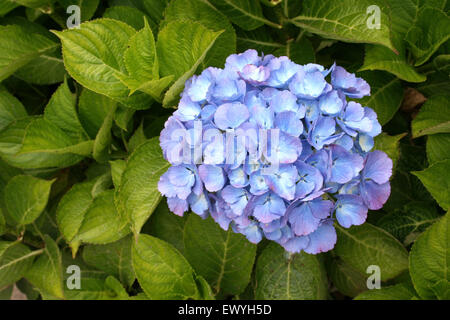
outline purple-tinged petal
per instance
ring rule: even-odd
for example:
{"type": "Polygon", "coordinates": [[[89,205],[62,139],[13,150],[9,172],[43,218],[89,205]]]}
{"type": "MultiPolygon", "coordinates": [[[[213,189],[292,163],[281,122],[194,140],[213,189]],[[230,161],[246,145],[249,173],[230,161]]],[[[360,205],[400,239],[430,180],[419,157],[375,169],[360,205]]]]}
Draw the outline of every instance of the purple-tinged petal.
{"type": "Polygon", "coordinates": [[[325,221],[317,228],[317,230],[308,236],[310,240],[308,246],[303,250],[307,253],[312,254],[317,254],[322,252],[326,252],[333,249],[337,241],[337,237],[335,229],[331,220],[325,221]]]}
{"type": "Polygon", "coordinates": [[[301,161],[297,161],[295,164],[297,168],[298,172],[299,178],[296,184],[296,192],[295,197],[296,199],[303,198],[312,192],[317,191],[322,188],[323,184],[323,177],[320,171],[316,168],[312,166],[301,161]]]}
{"type": "Polygon", "coordinates": [[[389,184],[391,183],[387,182],[381,185],[369,180],[367,181],[361,181],[360,186],[359,184],[360,190],[360,194],[366,206],[371,210],[376,210],[381,209],[386,202],[389,197],[391,189],[389,184]]]}
{"type": "Polygon", "coordinates": [[[310,240],[308,236],[303,236],[299,237],[295,237],[290,239],[281,245],[289,252],[294,253],[299,253],[303,250],[309,246],[310,240]]]}
{"type": "Polygon", "coordinates": [[[351,98],[361,98],[370,95],[370,87],[367,82],[360,78],[355,77],[355,75],[348,72],[343,68],[337,65],[333,70],[331,75],[331,79],[332,85],[336,88],[341,89],[345,94],[351,98]]]}
{"type": "Polygon", "coordinates": [[[378,184],[382,184],[388,182],[392,174],[392,170],[393,164],[391,159],[384,152],[377,150],[368,153],[364,162],[363,179],[370,179],[374,181],[378,184]]]}
{"type": "Polygon", "coordinates": [[[172,212],[179,216],[183,216],[184,212],[188,211],[188,204],[187,200],[183,200],[176,197],[168,197],[167,200],[168,206],[171,212],[172,212]]]}

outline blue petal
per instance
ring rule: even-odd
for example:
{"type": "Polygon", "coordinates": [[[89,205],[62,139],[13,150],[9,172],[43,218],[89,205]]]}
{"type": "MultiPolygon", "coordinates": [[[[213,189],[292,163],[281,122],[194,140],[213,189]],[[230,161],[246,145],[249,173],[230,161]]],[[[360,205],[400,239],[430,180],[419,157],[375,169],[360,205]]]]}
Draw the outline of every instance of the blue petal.
{"type": "Polygon", "coordinates": [[[274,135],[269,131],[268,136],[267,150],[265,150],[264,155],[271,163],[276,163],[287,164],[294,163],[302,152],[302,144],[299,138],[292,136],[287,134],[282,131],[279,131],[278,139],[276,139],[276,135],[274,135]]]}
{"type": "Polygon", "coordinates": [[[340,113],[343,107],[344,102],[343,104],[342,98],[341,98],[336,90],[333,90],[328,93],[320,98],[319,103],[319,107],[321,111],[325,114],[330,115],[336,115],[340,113]]]}
{"type": "Polygon", "coordinates": [[[271,99],[270,104],[270,105],[274,112],[278,113],[286,111],[290,111],[297,112],[299,107],[297,103],[297,97],[287,90],[283,90],[285,91],[280,91],[271,99]]]}
{"type": "Polygon", "coordinates": [[[251,121],[257,124],[260,128],[265,129],[269,129],[273,127],[274,117],[273,111],[269,108],[268,108],[256,105],[258,106],[253,106],[251,109],[251,116],[250,121],[251,121]]]}
{"type": "Polygon", "coordinates": [[[267,81],[267,85],[271,87],[280,88],[287,88],[288,84],[291,79],[302,67],[294,63],[288,57],[282,56],[284,57],[275,58],[271,59],[268,65],[267,65],[270,70],[270,76],[267,81]]]}
{"type": "Polygon", "coordinates": [[[353,225],[361,225],[366,221],[368,209],[364,204],[362,198],[356,195],[340,195],[337,197],[338,201],[336,203],[336,216],[337,220],[342,227],[348,228],[353,225]]]}
{"type": "Polygon", "coordinates": [[[214,116],[214,121],[218,128],[223,130],[236,128],[244,122],[249,118],[249,112],[246,106],[241,103],[237,102],[238,103],[225,103],[218,107],[214,116]]]}
{"type": "Polygon", "coordinates": [[[261,58],[258,55],[257,51],[252,49],[251,49],[239,54],[233,54],[229,56],[226,60],[225,67],[226,69],[230,69],[236,72],[238,72],[242,71],[244,67],[250,64],[257,65],[261,62],[261,58]]]}
{"type": "Polygon", "coordinates": [[[201,111],[201,107],[197,102],[193,102],[188,95],[183,95],[179,103],[178,108],[174,113],[175,117],[182,121],[187,121],[196,119],[199,115],[201,111]]]}
{"type": "Polygon", "coordinates": [[[209,203],[204,193],[199,194],[201,195],[195,195],[197,194],[193,193],[188,197],[188,201],[192,211],[198,215],[205,217],[205,215],[207,215],[209,207],[209,203]]]}
{"type": "Polygon", "coordinates": [[[207,190],[211,192],[215,192],[221,190],[225,183],[225,176],[222,168],[217,166],[211,165],[204,165],[204,164],[199,166],[199,174],[201,179],[204,183],[207,190]]]}
{"type": "Polygon", "coordinates": [[[286,208],[283,200],[277,195],[272,193],[268,193],[268,194],[260,196],[256,199],[253,212],[253,216],[260,222],[264,223],[268,223],[283,216],[286,208]]]}
{"type": "Polygon", "coordinates": [[[349,152],[342,147],[337,145],[331,145],[332,164],[330,181],[339,183],[343,184],[348,182],[358,175],[361,170],[362,170],[364,161],[362,157],[357,154],[353,154],[349,152]]]}
{"type": "Polygon", "coordinates": [[[324,91],[327,87],[327,83],[323,75],[320,71],[315,71],[306,73],[301,69],[294,77],[290,83],[289,88],[297,97],[307,99],[315,99],[319,97],[324,91]]]}
{"type": "Polygon", "coordinates": [[[249,183],[249,179],[242,166],[241,166],[237,168],[233,170],[232,170],[228,173],[228,177],[230,181],[230,183],[233,187],[240,188],[246,187],[249,183]]]}
{"type": "Polygon", "coordinates": [[[286,111],[288,112],[284,112],[278,113],[275,119],[275,127],[286,133],[295,137],[299,137],[303,132],[303,124],[301,120],[297,117],[297,114],[291,111],[286,111]]]}
{"type": "Polygon", "coordinates": [[[298,177],[298,173],[296,167],[292,165],[281,165],[278,171],[274,174],[266,175],[265,177],[267,184],[271,190],[281,197],[287,200],[293,200],[295,196],[296,186],[295,188],[295,183],[298,177]]]}
{"type": "MultiPolygon", "coordinates": [[[[333,142],[328,140],[335,132],[335,119],[328,117],[319,117],[313,126],[308,135],[308,142],[318,150],[322,149],[324,145],[328,143],[328,144],[333,142]]],[[[337,136],[334,140],[338,139],[337,136]]]]}
{"type": "Polygon", "coordinates": [[[255,195],[261,195],[267,192],[269,189],[264,176],[262,175],[260,170],[257,171],[251,174],[250,179],[250,192],[255,195]]]}

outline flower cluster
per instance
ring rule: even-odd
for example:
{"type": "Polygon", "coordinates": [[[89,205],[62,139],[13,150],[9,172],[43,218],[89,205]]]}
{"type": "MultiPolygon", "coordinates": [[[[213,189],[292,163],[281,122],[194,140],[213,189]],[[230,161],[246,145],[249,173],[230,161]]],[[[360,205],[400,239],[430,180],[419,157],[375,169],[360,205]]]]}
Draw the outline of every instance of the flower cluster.
{"type": "Polygon", "coordinates": [[[316,64],[297,65],[286,57],[259,56],[254,49],[229,56],[224,69],[210,67],[187,81],[178,108],[167,121],[160,137],[160,142],[164,156],[172,165],[161,177],[158,186],[159,190],[167,199],[170,210],[181,217],[188,209],[203,217],[210,215],[225,231],[229,228],[246,236],[250,242],[258,243],[263,237],[281,244],[288,252],[305,252],[315,254],[331,250],[336,242],[335,220],[344,228],[365,223],[368,210],[380,209],[389,197],[392,162],[382,151],[370,152],[374,144],[373,138],[381,132],[381,127],[373,110],[347,98],[358,99],[370,94],[370,87],[364,80],[335,65],[328,69],[316,64]]]}

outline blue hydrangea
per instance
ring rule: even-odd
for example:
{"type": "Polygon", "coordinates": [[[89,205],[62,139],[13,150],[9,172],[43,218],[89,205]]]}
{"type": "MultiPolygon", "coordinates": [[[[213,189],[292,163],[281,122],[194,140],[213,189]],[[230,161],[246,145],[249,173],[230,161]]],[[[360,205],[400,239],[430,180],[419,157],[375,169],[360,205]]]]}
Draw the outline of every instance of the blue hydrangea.
{"type": "Polygon", "coordinates": [[[337,241],[335,222],[345,228],[365,223],[368,211],[380,209],[389,197],[392,162],[382,151],[371,151],[375,138],[382,130],[375,111],[353,100],[370,95],[370,88],[366,81],[335,65],[327,69],[317,64],[297,65],[286,57],[260,56],[254,49],[228,56],[224,69],[208,68],[187,81],[177,109],[167,121],[159,139],[164,157],[173,165],[160,178],[158,189],[167,199],[170,210],[180,216],[189,210],[205,218],[210,216],[224,229],[245,235],[249,241],[256,243],[265,238],[278,243],[291,253],[303,251],[314,254],[331,250],[337,241]]]}

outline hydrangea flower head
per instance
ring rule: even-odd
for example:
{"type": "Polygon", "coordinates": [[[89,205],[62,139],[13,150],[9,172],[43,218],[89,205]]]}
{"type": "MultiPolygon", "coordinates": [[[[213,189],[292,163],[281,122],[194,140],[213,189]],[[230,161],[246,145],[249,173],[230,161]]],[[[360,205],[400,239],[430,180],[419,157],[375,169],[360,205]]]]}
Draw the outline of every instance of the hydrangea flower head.
{"type": "Polygon", "coordinates": [[[369,210],[379,210],[389,198],[392,162],[383,151],[372,151],[374,137],[382,132],[374,110],[346,98],[356,99],[370,95],[370,88],[366,81],[335,65],[328,69],[316,64],[298,65],[287,57],[261,56],[254,50],[228,56],[224,69],[208,68],[187,81],[177,109],[167,121],[159,139],[164,157],[172,166],[160,177],[158,189],[167,199],[170,210],[179,216],[190,210],[204,218],[211,216],[223,229],[242,234],[255,244],[265,238],[278,243],[290,252],[305,252],[315,254],[331,250],[338,241],[334,225],[338,224],[344,228],[364,224],[369,210]]]}

